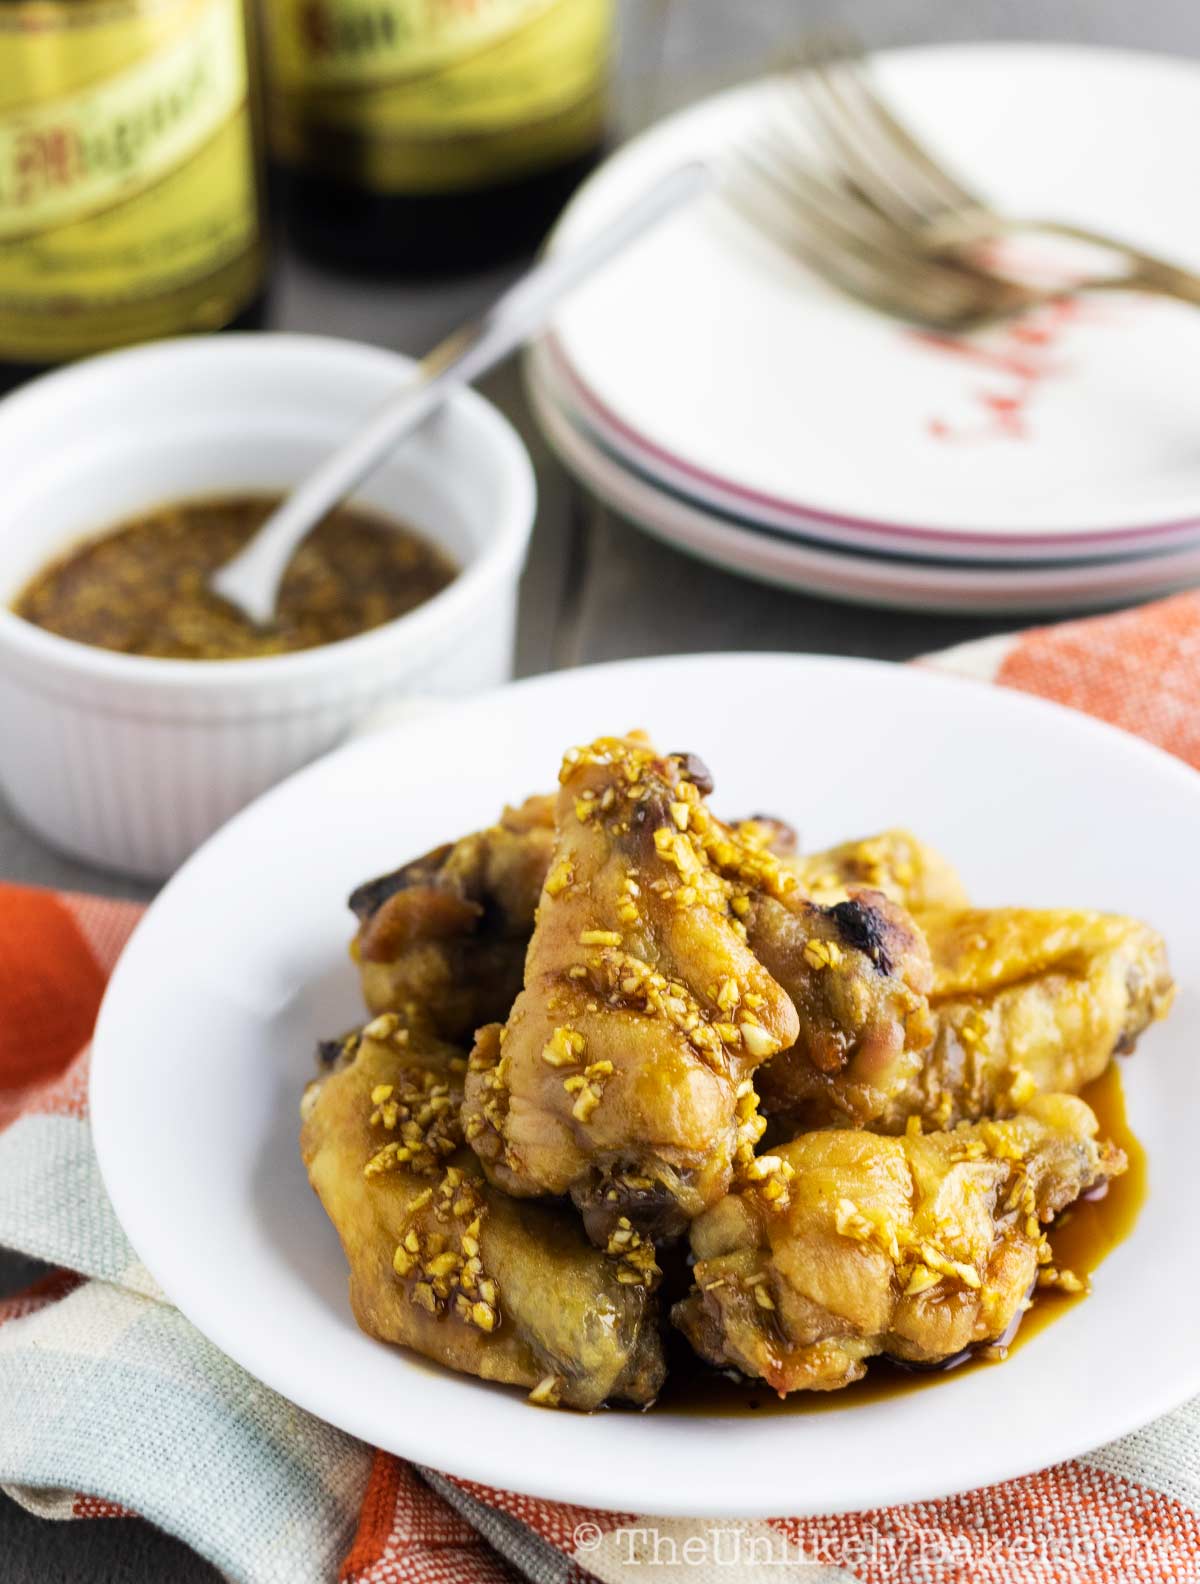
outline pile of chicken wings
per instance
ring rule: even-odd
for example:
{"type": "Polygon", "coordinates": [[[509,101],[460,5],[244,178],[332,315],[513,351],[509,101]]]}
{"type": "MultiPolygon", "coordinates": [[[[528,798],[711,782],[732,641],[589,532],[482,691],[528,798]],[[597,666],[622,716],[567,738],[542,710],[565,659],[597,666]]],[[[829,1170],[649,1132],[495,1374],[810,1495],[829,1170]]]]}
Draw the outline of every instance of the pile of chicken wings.
{"type": "Polygon", "coordinates": [[[803,856],[788,825],[762,817],[725,823],[711,811],[712,776],[694,753],[661,753],[638,733],[567,751],[555,796],[534,796],[485,828],[357,888],[353,948],[370,1020],[320,1048],[320,1073],[303,1095],[301,1149],[310,1178],[346,1250],[352,1308],[361,1328],[468,1374],[525,1387],[537,1405],[592,1409],[608,1401],[651,1404],[665,1380],[663,1329],[673,1325],[705,1363],[786,1392],[840,1388],[860,1378],[874,1355],[928,1367],[1008,1342],[1039,1285],[1080,1286],[1074,1273],[1056,1268],[1045,1230],[1058,1213],[1126,1168],[1078,1092],[1170,1007],[1173,990],[1162,939],[1134,919],[1070,909],[973,908],[948,861],[900,829],[803,856]]]}

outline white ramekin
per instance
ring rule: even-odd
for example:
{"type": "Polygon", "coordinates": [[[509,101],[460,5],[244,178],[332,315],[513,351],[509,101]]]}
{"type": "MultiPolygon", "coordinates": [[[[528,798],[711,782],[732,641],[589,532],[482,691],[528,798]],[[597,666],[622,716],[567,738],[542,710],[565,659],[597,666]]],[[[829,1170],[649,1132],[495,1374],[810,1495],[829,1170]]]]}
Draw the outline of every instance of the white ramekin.
{"type": "Polygon", "coordinates": [[[269,334],[181,339],[96,358],[40,380],[0,404],[0,780],[16,813],[55,847],[105,867],[152,878],[167,874],[225,819],[274,782],[335,744],[372,708],[405,695],[458,693],[499,684],[510,676],[517,587],[534,516],[535,486],[529,458],[511,426],[479,395],[462,391],[360,490],[356,500],[414,525],[448,550],[464,570],[445,591],[399,620],[348,641],[291,655],[228,663],[156,660],[107,652],[56,637],[18,618],[8,606],[29,575],[73,541],[165,501],[228,491],[285,490],[409,376],[411,360],[382,349],[321,337],[269,334]]]}

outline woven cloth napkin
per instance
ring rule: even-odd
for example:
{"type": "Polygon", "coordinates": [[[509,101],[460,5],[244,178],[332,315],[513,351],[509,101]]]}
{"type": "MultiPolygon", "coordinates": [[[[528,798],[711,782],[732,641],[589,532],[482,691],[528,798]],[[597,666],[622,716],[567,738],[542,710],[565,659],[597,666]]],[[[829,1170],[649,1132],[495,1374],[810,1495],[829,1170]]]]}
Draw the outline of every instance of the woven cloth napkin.
{"type": "MultiPolygon", "coordinates": [[[[274,1396],[222,1355],[167,1304],[121,1232],[98,1175],[86,1118],[89,1037],[107,976],[140,913],[132,904],[0,886],[0,1244],[51,1265],[53,1273],[0,1307],[0,1483],[22,1506],[51,1518],[140,1515],[180,1538],[241,1584],[512,1584],[576,1584],[592,1576],[609,1584],[782,1584],[790,1578],[808,1584],[1176,1584],[1200,1580],[1200,1401],[1085,1457],[1019,1480],[943,1500],[836,1517],[745,1522],[663,1519],[557,1505],[457,1481],[373,1450],[274,1396]]],[[[967,645],[924,662],[1065,702],[1139,734],[1200,768],[1200,593],[1124,613],[967,645]]]]}

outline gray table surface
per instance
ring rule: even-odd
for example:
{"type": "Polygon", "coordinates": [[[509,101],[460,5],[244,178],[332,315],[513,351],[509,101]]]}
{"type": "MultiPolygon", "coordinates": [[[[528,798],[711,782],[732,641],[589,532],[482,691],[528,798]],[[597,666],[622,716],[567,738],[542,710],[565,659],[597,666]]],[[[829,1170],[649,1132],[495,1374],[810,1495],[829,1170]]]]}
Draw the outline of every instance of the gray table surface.
{"type": "MultiPolygon", "coordinates": [[[[874,611],[766,588],[707,567],[643,535],[585,496],[550,455],[527,409],[517,368],[509,366],[480,387],[511,417],[532,451],[538,477],[540,509],[522,589],[516,664],[520,675],[603,660],[656,654],[749,649],[822,652],[899,660],[1011,626],[1013,622],[874,611]]],[[[848,25],[872,47],[963,39],[1044,38],[1200,55],[1200,6],[1177,0],[864,0],[752,0],[733,7],[723,0],[622,0],[625,24],[617,95],[619,121],[627,129],[716,87],[752,74],[783,54],[806,30],[848,25]]],[[[280,249],[271,312],[273,328],[347,336],[418,355],[495,295],[509,271],[427,286],[364,284],[317,273],[280,249]]],[[[31,1517],[0,1496],[0,1584],[45,1584],[83,1580],[208,1584],[219,1576],[184,1547],[135,1520],[93,1520],[58,1526],[31,1517]]],[[[151,889],[95,870],[49,851],[0,806],[0,879],[143,898],[151,889]]],[[[0,1252],[0,1291],[16,1290],[37,1268],[0,1252]]]]}

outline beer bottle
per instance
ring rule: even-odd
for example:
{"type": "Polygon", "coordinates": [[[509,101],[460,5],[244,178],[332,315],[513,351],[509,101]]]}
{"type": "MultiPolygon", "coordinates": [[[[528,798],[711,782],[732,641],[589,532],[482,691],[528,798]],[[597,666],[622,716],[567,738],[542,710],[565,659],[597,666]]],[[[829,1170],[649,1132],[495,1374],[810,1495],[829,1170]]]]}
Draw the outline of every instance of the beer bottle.
{"type": "Polygon", "coordinates": [[[65,360],[144,339],[256,323],[261,313],[265,275],[259,116],[253,79],[254,43],[245,0],[0,0],[0,380],[5,384],[65,360]]]}
{"type": "Polygon", "coordinates": [[[601,146],[614,0],[269,0],[265,11],[269,142],[279,165],[288,226],[299,249],[327,263],[352,269],[417,275],[480,268],[535,247],[601,146]]]}

